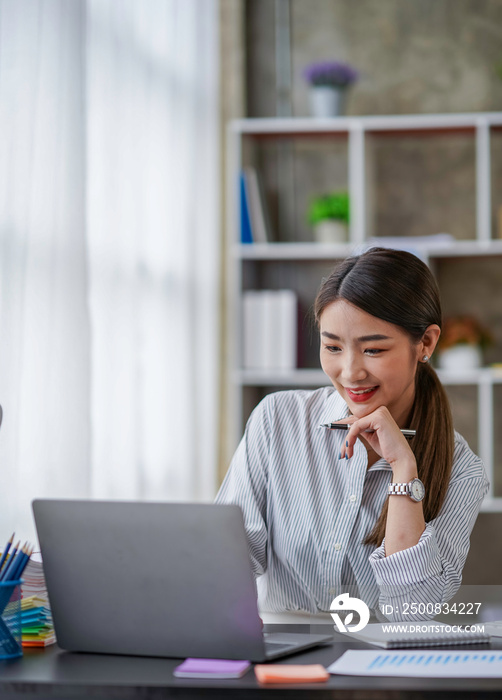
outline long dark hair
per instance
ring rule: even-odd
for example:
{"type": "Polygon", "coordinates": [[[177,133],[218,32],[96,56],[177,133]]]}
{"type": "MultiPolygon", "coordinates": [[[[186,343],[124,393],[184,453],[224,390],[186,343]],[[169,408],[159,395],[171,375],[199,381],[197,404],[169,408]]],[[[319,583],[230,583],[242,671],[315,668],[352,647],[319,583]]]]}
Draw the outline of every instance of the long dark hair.
{"type": "MultiPolygon", "coordinates": [[[[419,343],[429,325],[436,324],[441,328],[442,316],[438,287],[430,270],[420,259],[408,252],[381,248],[372,248],[361,255],[348,258],[338,265],[322,284],[314,304],[315,320],[319,326],[321,314],[328,305],[337,300],[343,299],[371,315],[398,326],[408,334],[412,342],[419,343]]],[[[426,494],[423,502],[424,516],[426,523],[437,516],[445,499],[453,462],[454,437],[451,411],[447,395],[434,370],[429,363],[418,362],[415,380],[415,398],[408,421],[409,428],[417,430],[417,436],[409,443],[416,457],[419,478],[425,484],[426,494]]],[[[365,539],[365,543],[379,546],[384,538],[388,503],[387,499],[375,526],[365,539]]]]}

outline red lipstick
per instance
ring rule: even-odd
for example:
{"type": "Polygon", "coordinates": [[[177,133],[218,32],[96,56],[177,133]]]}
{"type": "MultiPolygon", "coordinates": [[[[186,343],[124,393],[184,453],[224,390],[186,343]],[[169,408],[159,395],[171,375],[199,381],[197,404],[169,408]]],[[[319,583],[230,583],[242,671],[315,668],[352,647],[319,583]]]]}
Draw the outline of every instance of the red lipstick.
{"type": "Polygon", "coordinates": [[[362,387],[357,389],[357,391],[364,391],[364,393],[360,393],[356,394],[349,388],[344,388],[347,394],[351,401],[358,403],[363,403],[369,401],[375,394],[379,387],[377,386],[375,387],[362,387]],[[370,392],[366,390],[371,389],[370,392]]]}

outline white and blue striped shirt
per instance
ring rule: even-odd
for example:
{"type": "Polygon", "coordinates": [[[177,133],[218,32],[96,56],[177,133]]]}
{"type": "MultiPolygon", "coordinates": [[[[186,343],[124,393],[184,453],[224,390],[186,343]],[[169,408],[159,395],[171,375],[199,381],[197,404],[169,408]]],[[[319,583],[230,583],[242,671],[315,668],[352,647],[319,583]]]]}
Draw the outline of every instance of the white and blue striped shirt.
{"type": "Polygon", "coordinates": [[[320,425],[349,415],[347,404],[331,386],[315,390],[292,390],[268,395],[254,410],[215,502],[239,504],[243,512],[253,570],[259,578],[258,585],[260,610],[272,612],[301,610],[313,613],[327,611],[334,596],[351,589],[372,607],[391,604],[402,609],[403,601],[414,603],[442,603],[451,598],[460,585],[462,569],[469,549],[469,537],[488,485],[483,464],[460,435],[455,434],[454,463],[446,499],[438,516],[428,523],[417,545],[385,557],[384,544],[377,548],[362,543],[375,524],[387,496],[387,488],[392,476],[391,466],[383,458],[368,468],[367,450],[360,441],[356,442],[354,456],[348,461],[338,459],[345,432],[320,429],[320,425]]]}

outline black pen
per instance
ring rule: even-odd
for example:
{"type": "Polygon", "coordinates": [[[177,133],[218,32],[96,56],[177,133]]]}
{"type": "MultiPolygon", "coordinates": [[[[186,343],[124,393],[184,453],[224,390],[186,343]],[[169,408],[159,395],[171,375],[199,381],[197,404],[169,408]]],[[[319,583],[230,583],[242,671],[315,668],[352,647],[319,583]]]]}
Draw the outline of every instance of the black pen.
{"type": "MultiPolygon", "coordinates": [[[[346,423],[327,423],[320,426],[329,429],[336,429],[349,430],[352,424],[346,423]]],[[[405,438],[410,439],[416,435],[416,431],[411,429],[400,429],[405,438]]],[[[375,432],[372,430],[367,430],[363,432],[375,432]]]]}

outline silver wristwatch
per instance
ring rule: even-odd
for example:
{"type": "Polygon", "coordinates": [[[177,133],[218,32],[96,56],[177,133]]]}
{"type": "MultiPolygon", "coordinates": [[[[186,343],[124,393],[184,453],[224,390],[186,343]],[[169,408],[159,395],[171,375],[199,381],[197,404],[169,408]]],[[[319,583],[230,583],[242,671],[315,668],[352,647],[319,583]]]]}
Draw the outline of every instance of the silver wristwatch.
{"type": "Polygon", "coordinates": [[[408,496],[412,501],[419,502],[425,497],[425,489],[424,485],[420,479],[415,478],[407,483],[390,483],[388,487],[388,495],[399,495],[408,496]]]}

